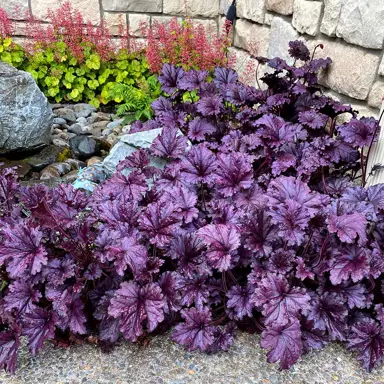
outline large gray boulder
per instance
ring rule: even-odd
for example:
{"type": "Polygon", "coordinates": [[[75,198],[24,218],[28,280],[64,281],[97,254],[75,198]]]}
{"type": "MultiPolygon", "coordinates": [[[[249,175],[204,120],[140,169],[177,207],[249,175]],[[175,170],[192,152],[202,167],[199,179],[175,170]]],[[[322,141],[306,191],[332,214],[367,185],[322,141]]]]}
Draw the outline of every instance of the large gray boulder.
{"type": "Polygon", "coordinates": [[[4,62],[0,62],[0,154],[5,154],[13,152],[23,152],[37,149],[49,144],[53,116],[51,108],[45,96],[39,89],[32,76],[28,73],[18,70],[4,62]]]}

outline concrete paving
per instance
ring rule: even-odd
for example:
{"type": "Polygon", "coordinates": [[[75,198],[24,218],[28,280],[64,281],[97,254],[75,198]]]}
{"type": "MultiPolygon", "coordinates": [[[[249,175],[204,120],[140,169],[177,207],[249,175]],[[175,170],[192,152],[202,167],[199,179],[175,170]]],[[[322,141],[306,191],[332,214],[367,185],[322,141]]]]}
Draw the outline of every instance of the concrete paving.
{"type": "Polygon", "coordinates": [[[305,355],[290,371],[279,371],[278,366],[266,363],[265,351],[258,346],[259,339],[257,335],[239,334],[234,345],[229,352],[215,355],[207,355],[200,353],[189,353],[171,341],[169,336],[160,336],[153,338],[149,346],[141,347],[123,342],[110,354],[103,354],[98,347],[89,345],[73,346],[67,349],[54,349],[49,345],[36,358],[32,358],[25,347],[21,350],[18,369],[16,375],[12,377],[4,373],[0,373],[0,384],[76,384],[80,383],[101,384],[235,384],[384,384],[384,368],[378,369],[369,374],[363,370],[353,354],[345,350],[344,346],[333,343],[322,350],[305,355]]]}

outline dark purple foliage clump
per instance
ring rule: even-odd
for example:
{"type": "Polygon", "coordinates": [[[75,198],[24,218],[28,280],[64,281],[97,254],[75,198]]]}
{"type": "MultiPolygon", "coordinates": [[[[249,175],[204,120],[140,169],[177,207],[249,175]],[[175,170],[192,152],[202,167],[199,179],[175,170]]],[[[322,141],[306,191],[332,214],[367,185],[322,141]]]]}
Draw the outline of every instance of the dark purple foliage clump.
{"type": "Polygon", "coordinates": [[[369,173],[366,169],[368,150],[378,132],[378,122],[373,119],[359,119],[351,108],[324,96],[317,86],[317,72],[329,65],[330,59],[311,60],[309,50],[300,42],[290,43],[290,54],[300,65],[290,66],[283,59],[258,59],[272,69],[261,79],[267,86],[263,91],[240,83],[235,71],[218,67],[212,75],[194,70],[187,72],[166,64],[160,78],[166,96],[154,102],[155,119],[139,129],[164,128],[149,150],[139,150],[121,163],[116,174],[88,195],[65,184],[50,190],[44,186],[20,187],[13,169],[0,170],[0,276],[2,283],[0,306],[0,366],[14,373],[21,336],[27,336],[31,353],[35,355],[49,339],[60,345],[76,340],[95,340],[107,351],[122,337],[133,342],[143,342],[150,333],[172,330],[172,339],[189,349],[211,353],[229,348],[238,329],[261,332],[261,346],[267,350],[268,362],[279,362],[281,369],[289,368],[304,354],[333,340],[345,342],[369,371],[384,359],[383,296],[381,283],[384,266],[384,185],[365,187],[369,173]],[[150,166],[150,156],[162,157],[168,163],[161,171],[150,166]],[[351,119],[346,123],[339,123],[340,114],[351,119]]]}

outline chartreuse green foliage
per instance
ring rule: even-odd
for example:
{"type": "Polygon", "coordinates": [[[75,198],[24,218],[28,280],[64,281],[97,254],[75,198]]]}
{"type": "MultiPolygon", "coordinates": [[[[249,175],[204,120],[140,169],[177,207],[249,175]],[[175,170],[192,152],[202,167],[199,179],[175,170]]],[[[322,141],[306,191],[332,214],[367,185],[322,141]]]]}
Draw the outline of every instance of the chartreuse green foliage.
{"type": "Polygon", "coordinates": [[[0,37],[0,60],[9,64],[17,68],[21,67],[24,61],[25,56],[24,51],[21,46],[13,42],[11,37],[0,37]]]}
{"type": "Polygon", "coordinates": [[[139,87],[137,87],[123,83],[117,83],[111,90],[110,94],[114,101],[120,104],[117,110],[117,114],[121,116],[126,116],[124,122],[125,124],[129,124],[137,120],[148,120],[154,115],[150,104],[161,95],[161,86],[155,75],[153,75],[139,83],[139,87]]]}
{"type": "Polygon", "coordinates": [[[121,50],[109,60],[102,60],[98,54],[90,47],[85,48],[85,59],[81,62],[71,55],[67,45],[63,42],[55,42],[45,49],[28,56],[23,69],[32,74],[41,89],[49,99],[59,102],[63,100],[77,102],[88,102],[97,107],[101,104],[106,104],[112,100],[111,91],[117,84],[127,85],[135,88],[142,84],[150,74],[148,65],[144,55],[137,53],[129,53],[125,50],[121,50]]]}

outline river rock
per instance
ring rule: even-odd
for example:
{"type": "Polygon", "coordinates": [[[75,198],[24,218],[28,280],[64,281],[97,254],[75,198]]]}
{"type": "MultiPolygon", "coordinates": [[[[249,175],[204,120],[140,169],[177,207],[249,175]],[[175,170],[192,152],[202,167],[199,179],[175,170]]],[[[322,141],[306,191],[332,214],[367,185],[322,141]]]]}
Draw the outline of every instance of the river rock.
{"type": "Polygon", "coordinates": [[[62,125],[66,124],[67,122],[64,118],[60,117],[55,117],[53,120],[53,124],[56,124],[61,126],[62,125]]]}
{"type": "Polygon", "coordinates": [[[30,165],[28,164],[24,161],[16,160],[0,159],[0,169],[7,168],[15,167],[16,168],[16,172],[20,178],[24,178],[26,176],[30,173],[31,169],[30,165]]]}
{"type": "Polygon", "coordinates": [[[19,152],[35,150],[43,147],[50,143],[50,134],[52,122],[52,110],[45,96],[39,89],[33,77],[28,73],[16,69],[6,63],[0,62],[0,154],[4,154],[12,152],[19,152]]]}
{"type": "Polygon", "coordinates": [[[91,113],[96,111],[96,108],[93,106],[89,104],[81,103],[77,103],[79,104],[75,104],[72,108],[75,113],[77,117],[78,118],[82,118],[80,117],[86,118],[91,115],[91,113]]]}
{"type": "Polygon", "coordinates": [[[68,108],[61,108],[56,110],[55,109],[55,114],[60,118],[62,118],[69,122],[76,122],[76,115],[74,111],[72,109],[68,108]]]}
{"type": "Polygon", "coordinates": [[[100,153],[100,148],[94,139],[87,136],[76,136],[70,140],[70,147],[74,156],[80,160],[84,160],[89,158],[100,153]]]}
{"type": "Polygon", "coordinates": [[[70,165],[72,170],[77,170],[86,166],[86,163],[76,159],[68,159],[64,161],[70,165]]]}
{"type": "Polygon", "coordinates": [[[50,145],[45,148],[38,154],[31,157],[25,160],[25,162],[31,166],[33,170],[39,172],[47,166],[57,161],[57,159],[62,149],[58,147],[53,145],[50,145]]]}

